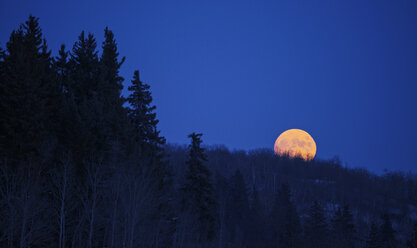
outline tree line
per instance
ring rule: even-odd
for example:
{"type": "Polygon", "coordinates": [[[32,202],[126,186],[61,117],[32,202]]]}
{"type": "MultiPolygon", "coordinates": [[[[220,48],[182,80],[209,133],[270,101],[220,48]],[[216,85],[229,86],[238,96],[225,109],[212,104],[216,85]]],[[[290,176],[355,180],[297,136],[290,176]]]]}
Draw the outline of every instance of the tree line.
{"type": "Polygon", "coordinates": [[[232,153],[221,147],[208,148],[202,145],[202,133],[189,134],[190,144],[186,147],[168,145],[157,127],[158,123],[149,85],[141,81],[138,70],[133,73],[127,98],[121,94],[124,78],[118,73],[126,58],[120,56],[113,32],[106,27],[100,52],[94,35],[82,31],[71,50],[62,45],[56,57],[51,54],[37,18],[31,17],[12,32],[5,48],[0,49],[0,246],[5,247],[367,247],[417,247],[417,223],[412,227],[410,211],[401,212],[402,219],[388,208],[378,208],[380,201],[385,206],[406,207],[417,205],[417,180],[411,176],[403,180],[395,173],[382,178],[364,172],[356,178],[366,178],[375,185],[373,203],[357,203],[358,193],[348,194],[346,188],[340,200],[338,192],[352,180],[343,181],[342,177],[355,173],[337,165],[333,161],[309,162],[276,156],[268,152],[249,153],[237,151],[232,153]],[[379,215],[368,222],[363,220],[362,209],[372,209],[379,215]],[[324,178],[317,181],[317,175],[306,174],[312,168],[324,178]],[[334,209],[329,211],[328,203],[333,202],[334,209]],[[388,182],[397,186],[384,188],[388,182]]]}

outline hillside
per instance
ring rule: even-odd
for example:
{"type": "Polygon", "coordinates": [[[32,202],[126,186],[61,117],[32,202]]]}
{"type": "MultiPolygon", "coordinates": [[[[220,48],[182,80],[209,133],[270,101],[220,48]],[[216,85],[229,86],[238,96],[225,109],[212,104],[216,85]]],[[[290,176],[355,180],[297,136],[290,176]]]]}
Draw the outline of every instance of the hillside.
{"type": "MultiPolygon", "coordinates": [[[[208,146],[207,150],[208,158],[207,166],[212,171],[213,175],[219,174],[229,180],[239,170],[244,178],[249,199],[253,198],[253,188],[257,189],[262,200],[266,217],[273,206],[274,196],[282,183],[288,184],[291,190],[292,198],[302,219],[307,213],[313,201],[319,201],[326,212],[327,219],[330,220],[338,208],[346,204],[350,206],[358,231],[358,239],[362,242],[366,240],[371,222],[379,223],[382,214],[388,214],[392,217],[393,225],[397,231],[398,238],[404,242],[407,233],[410,233],[413,221],[417,220],[417,176],[411,173],[397,172],[386,172],[382,175],[377,175],[364,169],[356,168],[345,168],[338,159],[327,161],[317,159],[307,162],[301,159],[292,159],[275,155],[272,150],[263,149],[248,151],[231,151],[223,146],[208,146]]],[[[182,175],[186,169],[185,164],[187,153],[186,146],[168,145],[166,148],[171,164],[176,175],[182,175]]],[[[213,183],[217,183],[215,178],[213,183]]]]}

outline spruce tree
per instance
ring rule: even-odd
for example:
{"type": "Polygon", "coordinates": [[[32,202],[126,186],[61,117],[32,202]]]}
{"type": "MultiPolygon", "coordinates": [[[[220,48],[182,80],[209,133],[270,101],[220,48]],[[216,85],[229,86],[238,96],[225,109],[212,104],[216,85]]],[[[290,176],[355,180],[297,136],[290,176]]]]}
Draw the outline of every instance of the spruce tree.
{"type": "Polygon", "coordinates": [[[55,58],[54,62],[54,66],[56,71],[57,76],[57,80],[61,89],[64,94],[68,93],[68,80],[69,66],[68,61],[69,53],[66,49],[65,45],[61,45],[60,49],[58,53],[59,55],[55,58]]]}
{"type": "Polygon", "coordinates": [[[71,52],[69,62],[69,72],[68,93],[69,103],[71,104],[73,117],[70,119],[74,120],[73,126],[68,126],[67,134],[71,139],[70,149],[74,155],[74,158],[80,161],[86,160],[92,154],[96,156],[104,151],[107,143],[106,138],[106,133],[102,126],[104,123],[102,112],[103,109],[101,105],[98,93],[99,83],[99,68],[98,53],[96,49],[97,45],[94,37],[91,33],[86,36],[83,30],[74,45],[71,52]]]}
{"type": "MultiPolygon", "coordinates": [[[[5,58],[5,52],[0,46],[0,89],[1,91],[2,90],[1,85],[3,84],[4,80],[5,64],[4,62],[5,58]]],[[[4,95],[3,94],[0,90],[0,94],[0,95],[4,95]]]]}
{"type": "Polygon", "coordinates": [[[266,235],[265,237],[265,220],[264,207],[261,201],[258,190],[254,184],[252,190],[252,198],[250,212],[250,220],[251,222],[249,226],[249,231],[247,235],[248,247],[264,247],[266,235]]]}
{"type": "Polygon", "coordinates": [[[86,36],[84,31],[82,31],[72,49],[71,56],[69,63],[71,68],[70,73],[71,78],[70,83],[70,90],[77,103],[80,104],[84,101],[91,101],[99,96],[100,79],[99,74],[99,61],[98,57],[97,44],[94,36],[90,33],[86,36]]]}
{"type": "Polygon", "coordinates": [[[346,205],[342,208],[338,208],[331,222],[332,224],[331,229],[332,227],[332,245],[343,248],[344,247],[353,247],[355,242],[355,227],[353,223],[353,217],[351,213],[348,205],[346,205]]]}
{"type": "Polygon", "coordinates": [[[142,82],[139,77],[139,71],[135,70],[131,83],[133,84],[127,88],[131,93],[127,99],[130,106],[128,110],[128,115],[134,129],[134,138],[139,148],[139,155],[142,162],[149,167],[148,172],[156,182],[158,189],[164,191],[164,188],[170,185],[170,173],[166,161],[164,161],[164,155],[163,146],[166,141],[164,137],[160,135],[160,132],[157,127],[159,121],[156,117],[156,113],[154,112],[156,108],[152,103],[152,98],[150,90],[150,86],[142,82]]]}
{"type": "Polygon", "coordinates": [[[350,208],[348,204],[344,204],[346,205],[343,208],[342,217],[343,215],[343,223],[344,241],[346,242],[346,246],[348,247],[352,247],[354,246],[356,230],[354,223],[353,216],[350,210],[350,208]]]}
{"type": "MultiPolygon", "coordinates": [[[[185,182],[181,188],[182,195],[181,206],[182,211],[188,212],[192,216],[194,216],[197,227],[196,234],[191,236],[197,237],[198,242],[201,244],[207,243],[213,240],[215,235],[215,225],[216,221],[214,217],[213,211],[216,204],[213,193],[213,187],[211,183],[211,174],[207,167],[203,164],[208,160],[204,150],[201,146],[202,141],[201,138],[202,134],[192,133],[187,137],[191,138],[191,143],[189,146],[189,154],[186,163],[188,166],[185,177],[185,182]]],[[[191,226],[188,228],[192,229],[195,228],[191,226]]]]}
{"type": "Polygon", "coordinates": [[[236,170],[235,174],[230,178],[230,190],[227,205],[227,210],[226,215],[228,216],[227,221],[228,229],[230,233],[230,237],[231,241],[237,245],[242,242],[245,243],[247,242],[247,236],[249,223],[250,211],[249,203],[246,185],[243,176],[239,170],[236,170]]]}
{"type": "Polygon", "coordinates": [[[217,236],[218,234],[218,246],[223,247],[225,243],[229,242],[228,236],[227,223],[227,208],[229,197],[229,183],[227,179],[216,170],[215,179],[215,198],[217,202],[216,209],[216,215],[215,219],[217,220],[218,231],[217,236]]]}
{"type": "Polygon", "coordinates": [[[104,78],[104,85],[102,85],[102,92],[103,90],[107,100],[111,105],[115,105],[120,108],[121,108],[124,102],[123,98],[119,95],[123,87],[122,83],[124,79],[119,75],[119,71],[121,66],[125,61],[125,57],[122,57],[120,61],[118,60],[119,54],[113,32],[106,27],[104,31],[104,35],[105,39],[102,45],[102,54],[100,60],[102,73],[104,78]]]}
{"type": "MultiPolygon", "coordinates": [[[[157,230],[166,234],[172,231],[172,209],[170,201],[170,196],[172,188],[171,173],[165,158],[163,146],[165,143],[165,138],[161,136],[157,126],[160,121],[156,118],[155,107],[152,103],[152,98],[150,90],[150,86],[142,82],[139,77],[139,71],[135,70],[132,81],[132,85],[128,88],[131,93],[127,99],[130,106],[128,110],[128,116],[133,128],[132,134],[138,149],[140,164],[143,170],[152,180],[151,190],[155,196],[155,212],[153,215],[157,224],[157,228],[161,228],[164,230],[157,230]]],[[[172,241],[166,239],[163,243],[166,245],[172,241]]]]}
{"type": "Polygon", "coordinates": [[[116,41],[113,32],[106,27],[104,31],[104,40],[102,44],[102,54],[100,58],[100,78],[101,80],[100,89],[103,107],[103,113],[105,116],[106,122],[105,129],[111,141],[114,145],[121,145],[123,151],[129,153],[131,152],[132,144],[132,126],[128,117],[127,116],[127,109],[123,106],[126,100],[121,94],[124,78],[120,76],[119,72],[121,67],[125,60],[125,57],[119,58],[119,54],[116,41]]]}
{"type": "Polygon", "coordinates": [[[263,216],[262,215],[262,211],[263,207],[260,199],[259,192],[255,185],[253,185],[252,190],[252,197],[251,208],[251,212],[252,212],[254,216],[259,217],[263,216]]]}
{"type": "Polygon", "coordinates": [[[104,84],[100,74],[100,66],[96,41],[93,35],[82,31],[69,54],[69,60],[65,63],[66,57],[65,51],[62,47],[58,59],[60,63],[55,66],[64,73],[58,75],[64,82],[65,105],[62,110],[62,133],[61,140],[65,151],[69,151],[72,155],[74,166],[75,194],[80,196],[80,201],[74,202],[74,210],[71,214],[72,218],[79,220],[86,217],[85,221],[79,222],[79,230],[85,230],[80,239],[81,244],[87,247],[96,246],[100,238],[97,218],[103,218],[101,191],[105,188],[97,186],[107,179],[104,175],[111,172],[110,168],[105,165],[109,159],[111,142],[107,128],[107,118],[103,102],[103,95],[100,87],[104,84]]]}
{"type": "Polygon", "coordinates": [[[157,154],[153,155],[158,155],[160,149],[154,149],[159,147],[165,143],[165,139],[161,136],[159,131],[157,129],[157,125],[159,121],[156,118],[156,113],[154,113],[156,107],[152,105],[152,97],[150,91],[150,86],[142,82],[139,77],[139,71],[135,70],[133,78],[131,82],[133,84],[128,88],[131,93],[129,97],[128,96],[128,101],[131,107],[129,110],[128,114],[133,124],[137,130],[136,140],[140,143],[141,153],[146,154],[152,152],[157,154]]]}
{"type": "Polygon", "coordinates": [[[300,242],[299,244],[301,229],[300,222],[298,214],[296,210],[295,206],[291,200],[291,193],[288,184],[282,184],[275,197],[274,204],[272,208],[271,214],[269,218],[270,224],[271,237],[273,241],[274,247],[300,247],[300,242]]]}
{"type": "Polygon", "coordinates": [[[331,241],[333,246],[339,246],[343,241],[341,238],[342,234],[343,235],[342,231],[343,229],[343,218],[342,211],[340,207],[338,207],[332,219],[331,220],[331,241]]]}
{"type": "MultiPolygon", "coordinates": [[[[39,158],[42,148],[54,138],[53,127],[56,103],[59,96],[57,84],[54,80],[54,74],[52,68],[52,60],[45,40],[40,27],[38,18],[29,15],[29,19],[17,30],[13,31],[8,42],[6,51],[2,52],[2,67],[0,87],[0,138],[0,146],[2,153],[12,161],[39,158]]],[[[42,157],[42,162],[51,158],[42,157]]]]}
{"type": "Polygon", "coordinates": [[[381,245],[379,231],[378,227],[375,222],[372,222],[370,228],[370,229],[366,242],[366,248],[377,248],[381,247],[381,245]]]}
{"type": "Polygon", "coordinates": [[[308,212],[308,216],[305,223],[305,242],[309,247],[314,248],[328,247],[328,227],[323,209],[322,208],[317,201],[314,201],[308,212]]]}
{"type": "Polygon", "coordinates": [[[380,228],[380,235],[381,239],[382,247],[387,248],[393,248],[398,246],[398,242],[395,237],[395,230],[393,229],[391,220],[389,215],[387,214],[383,214],[382,217],[382,224],[380,228]]]}
{"type": "Polygon", "coordinates": [[[417,248],[417,221],[415,221],[414,224],[412,232],[409,239],[408,238],[406,245],[407,243],[407,248],[417,248]]]}

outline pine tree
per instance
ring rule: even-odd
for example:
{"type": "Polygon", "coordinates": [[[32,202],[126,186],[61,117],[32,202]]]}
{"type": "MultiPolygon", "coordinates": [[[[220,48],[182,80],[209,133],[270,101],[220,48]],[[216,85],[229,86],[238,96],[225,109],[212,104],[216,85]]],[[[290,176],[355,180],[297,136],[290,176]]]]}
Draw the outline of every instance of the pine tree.
{"type": "Polygon", "coordinates": [[[262,212],[263,206],[262,206],[259,194],[259,192],[256,187],[257,186],[253,185],[252,190],[252,197],[251,210],[254,216],[260,217],[262,216],[262,212]]]}
{"type": "MultiPolygon", "coordinates": [[[[139,147],[139,157],[145,173],[151,178],[153,183],[150,190],[155,194],[155,213],[153,214],[158,227],[164,229],[155,231],[166,233],[172,231],[172,209],[170,201],[170,196],[172,188],[171,173],[165,158],[163,147],[165,143],[165,139],[157,128],[159,121],[156,117],[155,111],[156,107],[152,105],[152,98],[149,85],[143,83],[139,77],[139,71],[135,71],[133,76],[132,85],[128,88],[131,93],[127,99],[130,105],[128,110],[128,114],[130,121],[133,126],[133,136],[137,145],[135,147],[139,147]]],[[[172,241],[164,240],[165,246],[172,241]]]]}
{"type": "Polygon", "coordinates": [[[118,54],[117,44],[115,40],[113,32],[106,27],[104,32],[105,39],[102,45],[102,55],[100,59],[100,62],[102,66],[102,72],[104,79],[104,84],[102,87],[102,92],[103,90],[107,100],[111,105],[115,105],[120,108],[121,108],[124,102],[123,98],[121,98],[120,93],[123,88],[122,83],[124,79],[119,74],[119,70],[121,66],[125,61],[125,57],[122,57],[120,61],[118,60],[119,52],[118,54]]]}
{"type": "Polygon", "coordinates": [[[291,193],[288,184],[282,184],[276,195],[271,213],[269,220],[271,222],[270,227],[274,247],[300,247],[299,240],[301,230],[299,217],[295,207],[291,200],[291,193]]]}
{"type": "MultiPolygon", "coordinates": [[[[1,86],[4,81],[5,65],[4,61],[5,59],[5,52],[0,46],[0,85],[1,86]]],[[[0,92],[0,95],[4,95],[2,94],[4,93],[0,92]]],[[[0,87],[0,91],[3,88],[0,87]]]]}
{"type": "Polygon", "coordinates": [[[367,239],[366,242],[366,248],[377,248],[381,247],[381,244],[380,239],[378,226],[374,223],[376,222],[372,222],[370,228],[369,234],[367,239]]]}
{"type": "Polygon", "coordinates": [[[331,220],[331,237],[332,245],[334,246],[338,246],[342,244],[340,243],[344,243],[341,237],[343,234],[342,232],[344,223],[343,222],[343,218],[342,211],[340,207],[338,207],[332,219],[331,220]]]}
{"type": "Polygon", "coordinates": [[[215,179],[215,199],[217,200],[216,211],[216,217],[218,228],[218,247],[223,247],[226,242],[228,242],[226,223],[227,221],[227,209],[229,193],[229,189],[228,180],[216,170],[215,179]]]}
{"type": "Polygon", "coordinates": [[[73,154],[74,158],[78,160],[78,164],[92,156],[96,156],[101,155],[108,145],[106,138],[106,130],[102,129],[105,122],[103,118],[103,108],[98,94],[100,81],[99,78],[99,68],[98,53],[96,49],[97,45],[94,37],[91,33],[86,36],[83,30],[74,45],[70,54],[69,65],[68,100],[71,110],[70,110],[72,126],[68,126],[66,132],[71,141],[70,148],[73,154]]]}
{"type": "MultiPolygon", "coordinates": [[[[0,145],[2,153],[11,160],[24,160],[30,158],[34,158],[45,155],[40,153],[46,143],[53,139],[53,129],[56,101],[59,96],[57,84],[54,81],[54,74],[52,68],[52,60],[46,42],[43,37],[38,18],[32,16],[17,30],[13,31],[8,42],[6,51],[2,53],[2,79],[0,83],[0,126],[0,145]]],[[[52,158],[43,157],[42,162],[52,158]]]]}
{"type": "Polygon", "coordinates": [[[250,212],[250,221],[251,221],[248,234],[247,233],[248,247],[264,247],[263,245],[265,242],[265,222],[264,205],[263,207],[259,194],[259,192],[254,184],[252,190],[252,198],[250,212]]]}
{"type": "Polygon", "coordinates": [[[355,232],[355,227],[353,223],[353,217],[351,213],[348,205],[344,205],[343,209],[338,208],[332,220],[332,241],[333,245],[341,248],[346,247],[354,247],[355,236],[356,230],[355,232]]]}
{"type": "Polygon", "coordinates": [[[128,101],[131,107],[128,111],[128,115],[132,123],[135,130],[135,140],[139,147],[141,160],[151,168],[149,171],[151,175],[150,176],[155,179],[159,193],[166,192],[170,186],[171,176],[166,161],[164,161],[164,155],[163,146],[166,142],[165,138],[160,135],[160,131],[156,128],[159,121],[156,117],[155,111],[156,107],[152,105],[152,98],[149,85],[143,83],[139,77],[139,71],[135,71],[133,76],[132,85],[128,88],[131,93],[128,99],[128,101]]]}
{"type": "Polygon", "coordinates": [[[127,116],[127,109],[123,106],[126,100],[121,94],[124,78],[120,76],[119,71],[125,60],[125,56],[119,59],[119,54],[116,41],[113,32],[106,27],[104,31],[104,40],[102,44],[102,54],[100,58],[100,81],[101,79],[100,90],[101,99],[103,106],[103,114],[105,115],[106,123],[105,128],[111,142],[115,145],[121,145],[123,149],[122,150],[128,153],[131,152],[132,144],[132,126],[128,117],[127,116]]]}
{"type": "Polygon", "coordinates": [[[130,118],[137,130],[136,140],[141,144],[141,153],[146,154],[152,152],[159,153],[158,149],[154,148],[159,147],[165,143],[165,139],[161,137],[159,132],[156,127],[159,121],[156,119],[155,106],[151,105],[152,101],[152,97],[150,91],[149,92],[150,86],[149,85],[142,83],[139,77],[139,71],[135,71],[133,76],[132,85],[128,88],[131,93],[129,97],[128,96],[128,101],[131,106],[128,113],[130,118]]]}
{"type": "Polygon", "coordinates": [[[414,224],[413,230],[411,236],[410,234],[410,238],[407,241],[407,248],[417,248],[417,221],[415,221],[414,224]]]}
{"type": "Polygon", "coordinates": [[[157,187],[161,189],[170,184],[170,173],[164,158],[163,146],[166,141],[164,137],[160,135],[160,132],[157,127],[159,121],[156,117],[155,111],[156,107],[152,105],[152,98],[149,85],[143,83],[139,77],[139,71],[135,70],[131,83],[133,84],[127,88],[131,93],[127,99],[130,106],[128,110],[128,114],[130,121],[133,125],[134,131],[134,138],[139,147],[140,160],[150,168],[149,173],[158,182],[157,187]]]}
{"type": "Polygon", "coordinates": [[[70,65],[68,60],[70,53],[66,49],[65,45],[61,45],[58,55],[54,60],[54,64],[53,64],[56,76],[56,81],[62,95],[61,100],[60,109],[57,117],[58,123],[56,130],[59,146],[60,144],[60,151],[64,154],[69,151],[71,151],[77,154],[75,151],[78,146],[84,142],[75,142],[83,138],[77,133],[81,130],[81,122],[80,122],[76,104],[71,97],[70,84],[70,65]]]}
{"type": "Polygon", "coordinates": [[[64,94],[68,93],[68,80],[69,66],[68,61],[69,53],[66,49],[65,45],[61,45],[59,52],[59,56],[56,57],[54,61],[54,65],[57,75],[57,79],[60,85],[61,90],[64,94]]]}
{"type": "MultiPolygon", "coordinates": [[[[215,225],[216,221],[214,217],[213,211],[216,204],[213,194],[213,187],[210,181],[211,174],[207,167],[203,164],[207,161],[207,157],[201,145],[202,141],[201,138],[202,134],[191,133],[188,137],[191,138],[191,143],[189,146],[189,157],[186,163],[188,167],[185,177],[185,182],[181,188],[182,195],[181,206],[182,212],[186,211],[195,217],[195,221],[197,225],[196,234],[191,236],[197,237],[198,242],[202,244],[212,241],[215,235],[215,225]]],[[[190,229],[195,228],[190,226],[190,229]]]]}
{"type": "Polygon", "coordinates": [[[99,96],[100,87],[99,64],[97,45],[96,41],[93,35],[89,33],[86,38],[85,31],[82,31],[72,49],[71,56],[69,62],[71,70],[70,71],[70,90],[78,105],[85,101],[91,101],[99,96]]]}
{"type": "Polygon", "coordinates": [[[398,243],[395,237],[395,230],[393,229],[391,220],[388,214],[383,214],[382,217],[382,224],[380,228],[380,233],[381,237],[382,247],[387,248],[392,248],[397,247],[398,243]]]}
{"type": "Polygon", "coordinates": [[[343,208],[343,222],[344,238],[347,247],[353,247],[354,245],[356,231],[354,223],[353,216],[350,210],[350,208],[348,204],[346,204],[343,208]]]}
{"type": "Polygon", "coordinates": [[[122,105],[120,94],[120,84],[123,79],[117,75],[121,64],[117,60],[118,55],[113,35],[108,29],[106,35],[108,36],[103,44],[103,55],[99,60],[96,40],[92,34],[86,35],[83,30],[79,36],[72,49],[71,55],[67,65],[69,67],[67,100],[72,110],[68,111],[72,113],[71,121],[77,121],[73,124],[76,128],[68,127],[67,132],[72,138],[71,150],[73,151],[74,157],[82,161],[88,158],[100,156],[108,160],[110,148],[116,143],[123,143],[118,139],[121,137],[122,129],[126,130],[128,121],[122,105]],[[110,57],[116,61],[115,65],[110,63],[110,57]],[[119,86],[110,88],[111,82],[119,86]]]}
{"type": "Polygon", "coordinates": [[[317,201],[314,201],[309,211],[308,216],[305,223],[305,240],[309,247],[314,248],[328,247],[328,242],[327,238],[328,232],[328,227],[323,209],[321,207],[317,201]]]}
{"type": "Polygon", "coordinates": [[[230,240],[238,246],[242,243],[247,243],[247,237],[249,222],[250,211],[247,191],[246,184],[244,180],[243,176],[239,170],[237,170],[230,180],[230,190],[228,199],[227,204],[227,210],[226,215],[228,216],[227,221],[228,229],[230,233],[230,240]]]}

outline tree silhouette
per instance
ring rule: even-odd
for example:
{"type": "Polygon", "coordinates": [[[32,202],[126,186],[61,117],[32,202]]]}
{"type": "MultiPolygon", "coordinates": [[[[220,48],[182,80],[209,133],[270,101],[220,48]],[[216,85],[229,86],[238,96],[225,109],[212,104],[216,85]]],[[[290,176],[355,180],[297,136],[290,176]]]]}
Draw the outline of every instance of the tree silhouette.
{"type": "Polygon", "coordinates": [[[301,229],[299,217],[295,207],[291,200],[291,195],[290,190],[288,184],[282,184],[276,195],[272,209],[269,219],[270,223],[271,223],[270,228],[272,241],[275,247],[300,247],[300,239],[301,229]]]}
{"type": "Polygon", "coordinates": [[[247,241],[248,247],[265,247],[266,235],[265,236],[267,226],[265,224],[266,222],[264,214],[265,210],[260,198],[259,193],[255,185],[253,185],[252,192],[252,199],[250,211],[250,218],[249,229],[247,235],[247,241]]]}
{"type": "Polygon", "coordinates": [[[131,93],[127,99],[130,105],[128,111],[128,115],[134,130],[133,134],[138,146],[139,158],[145,173],[153,182],[149,190],[155,194],[155,204],[153,216],[156,222],[156,233],[160,233],[164,234],[166,238],[160,240],[159,243],[167,245],[171,243],[172,227],[173,210],[170,201],[170,196],[172,188],[171,174],[167,163],[164,159],[164,152],[162,147],[165,143],[165,138],[160,135],[160,131],[157,128],[158,120],[154,111],[156,107],[152,105],[152,98],[149,85],[143,83],[139,77],[139,71],[135,70],[132,81],[132,85],[128,88],[131,93]]]}
{"type": "Polygon", "coordinates": [[[213,194],[213,187],[210,181],[211,174],[204,164],[207,158],[203,148],[201,146],[202,141],[201,138],[202,134],[191,133],[188,137],[191,138],[191,143],[189,146],[189,153],[187,162],[188,168],[186,174],[185,181],[181,189],[182,195],[182,211],[187,211],[195,218],[195,222],[197,225],[197,233],[193,234],[198,237],[198,242],[201,243],[209,242],[214,239],[215,231],[215,220],[213,212],[216,203],[213,194]]]}
{"type": "Polygon", "coordinates": [[[376,248],[381,247],[381,243],[380,238],[379,231],[378,227],[375,222],[372,222],[370,228],[368,236],[366,242],[366,248],[376,248]]]}
{"type": "Polygon", "coordinates": [[[414,224],[412,232],[409,239],[407,241],[407,248],[417,248],[417,221],[415,221],[414,224]]]}
{"type": "Polygon", "coordinates": [[[341,248],[346,247],[353,247],[355,243],[355,227],[353,223],[353,217],[351,213],[348,205],[344,205],[343,209],[339,207],[336,212],[332,220],[332,229],[333,245],[341,248]]]}
{"type": "Polygon", "coordinates": [[[314,248],[324,247],[328,247],[328,227],[323,209],[322,208],[317,201],[314,201],[312,206],[310,208],[308,213],[308,217],[305,222],[305,241],[308,246],[314,248]]]}
{"type": "Polygon", "coordinates": [[[2,63],[0,89],[0,113],[0,145],[2,155],[7,157],[11,160],[18,161],[39,158],[40,152],[44,144],[54,136],[53,132],[54,120],[52,117],[56,114],[56,99],[58,96],[58,89],[57,84],[54,80],[54,76],[52,68],[52,61],[37,18],[30,16],[28,20],[17,30],[13,31],[8,42],[6,51],[1,53],[2,59],[2,63]]]}
{"type": "Polygon", "coordinates": [[[396,239],[395,236],[395,232],[392,226],[392,223],[390,218],[388,214],[383,214],[382,217],[382,224],[380,228],[381,242],[383,247],[390,248],[397,247],[398,244],[396,239]]]}
{"type": "Polygon", "coordinates": [[[228,196],[226,215],[228,216],[227,220],[227,224],[231,241],[237,246],[242,245],[247,242],[248,227],[249,223],[250,214],[249,203],[246,185],[243,176],[238,169],[230,179],[229,187],[229,198],[228,196]]]}

